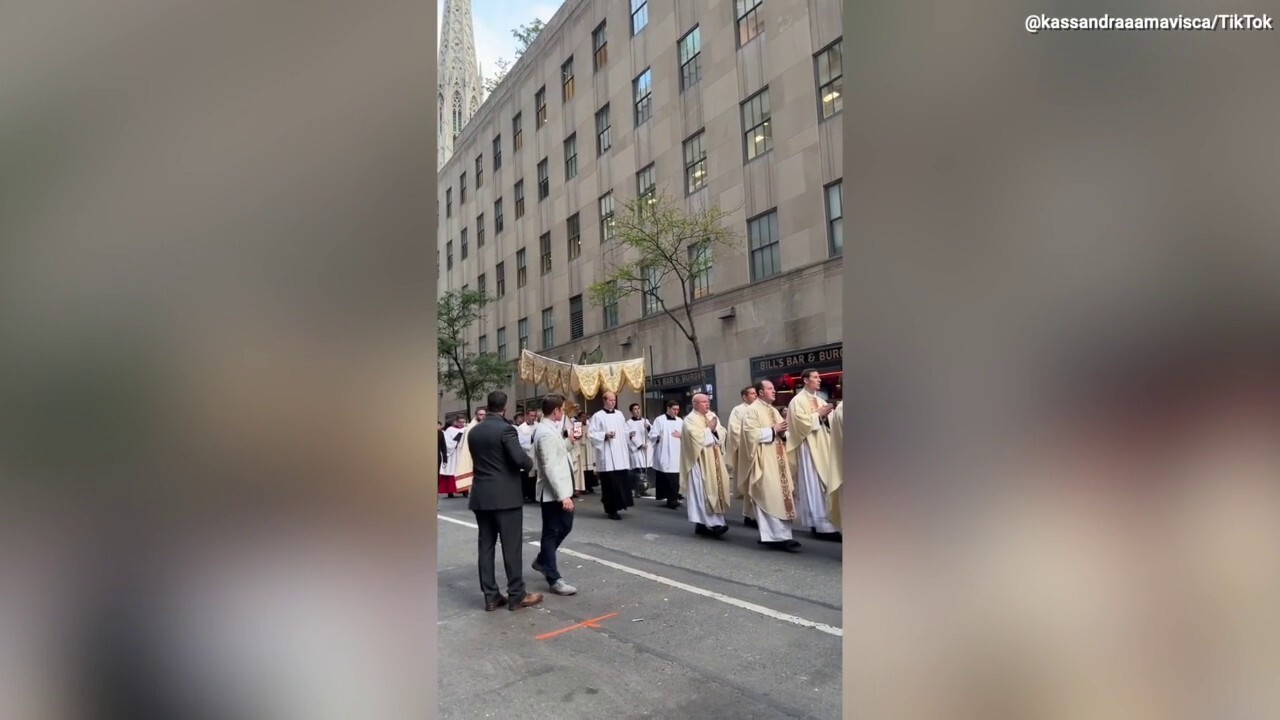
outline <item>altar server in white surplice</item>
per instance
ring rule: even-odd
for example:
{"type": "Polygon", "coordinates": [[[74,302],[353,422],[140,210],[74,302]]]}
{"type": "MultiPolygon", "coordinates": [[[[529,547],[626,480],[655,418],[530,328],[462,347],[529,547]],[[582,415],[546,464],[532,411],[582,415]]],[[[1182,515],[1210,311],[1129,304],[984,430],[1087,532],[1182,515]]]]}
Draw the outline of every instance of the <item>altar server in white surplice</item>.
{"type": "Polygon", "coordinates": [[[606,392],[604,396],[604,408],[593,415],[589,424],[588,436],[595,452],[596,471],[600,481],[602,505],[608,517],[615,520],[621,520],[621,511],[634,505],[634,500],[628,486],[628,475],[631,469],[627,438],[626,417],[618,411],[616,393],[606,392]]]}
{"type": "Polygon", "coordinates": [[[651,445],[648,437],[651,427],[650,422],[642,416],[641,407],[638,403],[633,403],[629,408],[631,415],[627,422],[628,431],[627,436],[631,467],[632,488],[635,497],[646,497],[648,475],[651,465],[651,445]]]}
{"type": "Polygon", "coordinates": [[[679,417],[680,401],[670,400],[666,404],[666,413],[652,422],[649,437],[652,447],[653,467],[655,474],[655,498],[665,502],[665,508],[676,509],[682,506],[679,502],[680,444],[684,421],[679,417]]]}

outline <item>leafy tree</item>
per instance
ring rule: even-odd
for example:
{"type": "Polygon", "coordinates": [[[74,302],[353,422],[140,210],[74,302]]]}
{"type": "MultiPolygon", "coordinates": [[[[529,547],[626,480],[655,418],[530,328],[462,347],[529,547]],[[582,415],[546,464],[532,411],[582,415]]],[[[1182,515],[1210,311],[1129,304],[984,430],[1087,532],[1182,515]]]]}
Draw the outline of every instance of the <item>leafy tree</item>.
{"type": "Polygon", "coordinates": [[[626,203],[623,211],[612,219],[612,237],[603,241],[606,266],[601,280],[591,285],[588,292],[593,304],[604,307],[636,294],[673,322],[693,348],[701,383],[707,382],[702,373],[703,359],[699,336],[693,317],[696,287],[700,278],[708,278],[718,250],[737,252],[740,237],[726,227],[727,213],[716,205],[690,212],[679,202],[665,195],[648,194],[626,203]],[[668,286],[678,286],[679,293],[661,291],[668,286]]]}
{"type": "Polygon", "coordinates": [[[510,63],[502,57],[495,61],[497,69],[494,74],[485,79],[484,83],[484,87],[486,94],[492,94],[505,77],[510,67],[510,63]]]}
{"type": "Polygon", "coordinates": [[[473,403],[482,400],[488,392],[505,387],[510,375],[510,365],[495,354],[471,352],[467,337],[469,329],[481,318],[484,309],[494,299],[478,291],[464,289],[450,291],[440,298],[438,306],[438,379],[442,387],[452,392],[466,403],[468,417],[472,416],[473,403]]]}
{"type": "Polygon", "coordinates": [[[545,28],[545,23],[540,19],[535,18],[532,22],[521,26],[511,31],[518,44],[516,52],[516,58],[519,58],[528,48],[533,42],[541,31],[545,28]]]}

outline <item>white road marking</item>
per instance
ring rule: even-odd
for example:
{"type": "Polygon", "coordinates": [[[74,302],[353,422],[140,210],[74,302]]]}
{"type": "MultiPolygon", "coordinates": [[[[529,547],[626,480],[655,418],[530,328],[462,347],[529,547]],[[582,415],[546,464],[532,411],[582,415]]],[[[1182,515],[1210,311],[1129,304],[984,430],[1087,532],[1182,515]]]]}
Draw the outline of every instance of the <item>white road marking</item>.
{"type": "MultiPolygon", "coordinates": [[[[821,632],[838,637],[843,637],[842,628],[830,626],[778,611],[753,603],[709,590],[701,588],[580,552],[562,547],[557,551],[562,554],[594,562],[619,571],[656,582],[697,595],[715,600],[768,617],[800,626],[815,629],[821,632]]],[[[478,530],[477,524],[437,514],[439,519],[478,530]]],[[[531,546],[540,547],[540,542],[528,542],[531,546]]]]}

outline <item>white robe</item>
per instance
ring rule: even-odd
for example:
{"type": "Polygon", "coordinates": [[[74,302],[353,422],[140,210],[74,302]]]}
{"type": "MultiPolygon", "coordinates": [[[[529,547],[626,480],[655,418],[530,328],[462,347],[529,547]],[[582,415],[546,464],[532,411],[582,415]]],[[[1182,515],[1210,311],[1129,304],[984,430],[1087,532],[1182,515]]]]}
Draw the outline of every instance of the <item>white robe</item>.
{"type": "Polygon", "coordinates": [[[652,458],[652,467],[656,472],[678,474],[680,470],[680,440],[672,435],[683,428],[684,421],[680,418],[672,419],[665,414],[653,421],[649,435],[653,447],[652,458]]]}
{"type": "Polygon", "coordinates": [[[631,470],[630,455],[628,451],[626,417],[619,410],[609,413],[602,409],[592,416],[589,424],[588,436],[595,452],[596,468],[597,473],[631,470]],[[614,439],[607,439],[606,434],[610,429],[616,433],[614,439]]]}
{"type": "MultiPolygon", "coordinates": [[[[725,515],[712,513],[707,510],[707,503],[703,483],[702,464],[696,463],[689,468],[688,481],[687,515],[690,522],[699,523],[709,527],[726,526],[725,515]]],[[[716,444],[723,444],[719,436],[708,429],[703,445],[707,447],[716,444]]],[[[727,432],[726,428],[718,427],[719,432],[727,432]]]]}
{"type": "Polygon", "coordinates": [[[651,465],[651,447],[648,437],[650,430],[650,424],[647,419],[642,418],[637,420],[633,419],[626,422],[628,430],[628,446],[631,465],[632,469],[648,469],[651,465]],[[632,432],[636,433],[634,437],[629,437],[632,432]]]}
{"type": "Polygon", "coordinates": [[[446,461],[441,465],[440,474],[447,476],[456,476],[458,460],[460,450],[458,440],[463,434],[465,428],[459,428],[455,426],[451,426],[443,431],[444,433],[447,455],[446,461]]]}
{"type": "MultiPolygon", "coordinates": [[[[813,459],[808,440],[800,446],[798,453],[796,488],[796,516],[794,524],[802,528],[813,528],[820,533],[829,533],[838,532],[838,528],[828,519],[827,495],[813,459]]],[[[815,431],[826,433],[830,432],[827,428],[823,427],[815,431]]]]}
{"type": "MultiPolygon", "coordinates": [[[[760,539],[765,542],[792,541],[792,525],[791,521],[774,517],[752,503],[754,518],[758,524],[760,539]]],[[[775,440],[773,428],[760,428],[756,430],[754,438],[743,438],[743,442],[752,441],[759,444],[770,443],[775,440]]]]}

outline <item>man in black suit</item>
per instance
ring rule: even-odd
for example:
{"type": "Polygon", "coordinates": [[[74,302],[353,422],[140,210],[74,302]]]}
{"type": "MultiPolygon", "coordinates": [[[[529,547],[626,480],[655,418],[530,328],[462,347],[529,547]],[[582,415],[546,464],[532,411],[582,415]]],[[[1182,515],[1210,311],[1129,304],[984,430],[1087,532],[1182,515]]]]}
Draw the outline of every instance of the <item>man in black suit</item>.
{"type": "Polygon", "coordinates": [[[533,460],[521,447],[516,429],[506,417],[507,397],[503,391],[494,391],[487,397],[487,417],[468,432],[467,441],[473,465],[473,482],[470,492],[469,507],[475,514],[479,528],[479,553],[478,562],[481,588],[486,600],[485,611],[493,611],[505,604],[510,611],[538,604],[544,597],[539,593],[526,593],[522,574],[523,476],[534,468],[533,460]],[[495,576],[495,548],[500,536],[505,570],[508,583],[508,597],[500,593],[495,576]]]}

